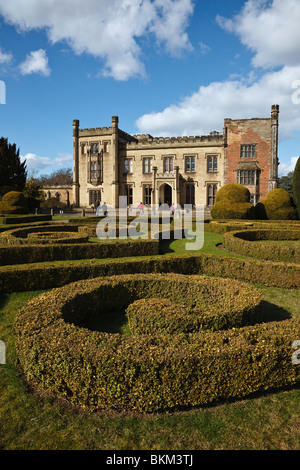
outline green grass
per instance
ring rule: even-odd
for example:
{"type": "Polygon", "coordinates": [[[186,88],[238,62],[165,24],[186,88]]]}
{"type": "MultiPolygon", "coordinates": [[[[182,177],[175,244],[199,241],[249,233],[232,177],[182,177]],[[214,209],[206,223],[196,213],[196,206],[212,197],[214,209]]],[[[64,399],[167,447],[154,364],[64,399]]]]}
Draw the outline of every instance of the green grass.
{"type": "Polygon", "coordinates": [[[189,254],[200,252],[210,253],[215,255],[222,256],[238,257],[240,255],[233,254],[225,251],[221,251],[218,246],[222,244],[222,234],[208,232],[204,232],[204,242],[202,248],[198,250],[190,250],[190,248],[193,244],[194,240],[181,239],[169,240],[162,240],[160,244],[160,250],[162,254],[170,255],[189,254]]]}

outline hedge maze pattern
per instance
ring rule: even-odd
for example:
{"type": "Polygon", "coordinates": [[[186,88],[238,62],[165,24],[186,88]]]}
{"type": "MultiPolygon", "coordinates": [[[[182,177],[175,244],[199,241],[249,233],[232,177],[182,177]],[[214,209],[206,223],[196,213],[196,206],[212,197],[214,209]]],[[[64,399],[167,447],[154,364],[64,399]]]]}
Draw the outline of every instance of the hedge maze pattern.
{"type": "Polygon", "coordinates": [[[263,323],[260,316],[261,296],[252,283],[262,283],[268,286],[300,289],[300,267],[298,254],[279,244],[274,259],[266,256],[270,246],[257,239],[299,239],[300,224],[295,221],[226,221],[206,221],[205,230],[223,234],[223,247],[242,255],[233,257],[202,252],[168,256],[159,255],[159,240],[137,240],[67,243],[71,236],[94,236],[93,221],[87,225],[77,221],[72,224],[63,224],[57,232],[55,223],[43,222],[37,224],[0,227],[0,239],[17,238],[29,241],[24,244],[0,244],[0,292],[53,289],[29,302],[18,314],[15,325],[16,347],[24,378],[37,388],[66,399],[89,410],[110,408],[146,412],[175,409],[212,403],[220,400],[251,396],[255,392],[272,390],[298,383],[300,377],[299,366],[292,363],[292,343],[300,338],[300,322],[296,319],[263,323]],[[85,325],[88,318],[110,314],[120,308],[127,317],[131,334],[126,335],[89,330],[85,325]],[[254,251],[244,251],[248,243],[254,251]]]}
{"type": "Polygon", "coordinates": [[[16,324],[16,343],[21,364],[26,375],[33,384],[66,399],[89,410],[109,408],[150,412],[211,403],[216,400],[246,396],[252,393],[295,383],[300,378],[291,360],[291,343],[299,334],[299,322],[289,321],[243,327],[259,317],[260,294],[254,288],[236,281],[195,276],[150,274],[146,275],[128,275],[93,279],[88,283],[80,281],[52,291],[30,302],[19,314],[16,324]],[[125,308],[140,299],[169,299],[178,312],[178,304],[182,306],[182,315],[192,317],[187,329],[179,322],[173,332],[167,334],[160,331],[150,334],[136,333],[134,326],[131,336],[91,331],[80,326],[89,317],[108,314],[115,309],[125,308]]]}

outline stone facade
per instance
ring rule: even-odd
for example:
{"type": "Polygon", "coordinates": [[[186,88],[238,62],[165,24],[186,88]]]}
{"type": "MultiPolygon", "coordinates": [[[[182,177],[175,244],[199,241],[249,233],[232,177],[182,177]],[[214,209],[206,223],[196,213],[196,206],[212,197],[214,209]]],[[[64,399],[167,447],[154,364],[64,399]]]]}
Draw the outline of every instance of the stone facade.
{"type": "Polygon", "coordinates": [[[46,199],[55,198],[56,198],[61,202],[67,205],[68,209],[69,208],[73,205],[73,190],[72,185],[56,185],[52,186],[43,186],[41,189],[45,194],[46,199]]]}
{"type": "Polygon", "coordinates": [[[244,119],[240,120],[225,119],[223,132],[212,131],[209,135],[184,137],[153,137],[149,134],[131,135],[119,129],[117,116],[112,116],[112,126],[89,129],[80,129],[78,120],[73,120],[73,202],[75,207],[88,207],[105,203],[109,206],[119,207],[119,196],[127,196],[127,205],[136,206],[141,202],[147,206],[186,204],[203,205],[208,209],[213,205],[216,192],[222,185],[232,182],[243,184],[249,188],[252,200],[255,204],[277,185],[278,169],[278,123],[279,109],[278,105],[272,105],[271,118],[244,119]]]}

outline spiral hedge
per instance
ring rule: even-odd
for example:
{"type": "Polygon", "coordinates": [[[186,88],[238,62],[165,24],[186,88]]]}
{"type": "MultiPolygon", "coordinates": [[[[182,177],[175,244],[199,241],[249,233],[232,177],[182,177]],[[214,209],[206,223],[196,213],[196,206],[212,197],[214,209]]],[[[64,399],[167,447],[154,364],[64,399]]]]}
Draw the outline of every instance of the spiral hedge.
{"type": "Polygon", "coordinates": [[[101,409],[116,409],[144,411],[149,412],[211,403],[221,399],[247,396],[254,392],[271,389],[298,382],[300,376],[299,369],[291,361],[292,350],[290,344],[300,336],[299,321],[294,320],[252,325],[259,315],[261,298],[260,293],[253,287],[233,280],[208,278],[204,276],[184,276],[172,274],[150,274],[115,276],[108,278],[96,278],[88,282],[80,281],[45,293],[31,301],[21,310],[16,319],[15,328],[17,353],[27,380],[34,386],[90,410],[101,409]],[[140,299],[152,299],[158,296],[164,302],[168,300],[189,310],[192,316],[197,314],[203,327],[189,333],[178,330],[170,333],[120,335],[90,330],[83,326],[91,317],[110,314],[115,309],[126,308],[140,299]],[[214,322],[213,328],[201,320],[211,315],[222,320],[214,322]]]}
{"type": "Polygon", "coordinates": [[[261,259],[295,263],[300,264],[300,246],[290,246],[282,244],[269,244],[263,243],[264,240],[273,241],[285,240],[296,241],[300,240],[300,229],[293,229],[279,230],[275,228],[267,230],[250,230],[230,232],[223,234],[223,244],[224,248],[232,252],[246,256],[250,256],[261,259]],[[260,243],[255,242],[260,241],[260,243]]]}
{"type": "Polygon", "coordinates": [[[58,225],[46,224],[44,225],[23,227],[5,231],[0,233],[0,243],[10,245],[39,244],[47,244],[76,243],[83,243],[88,241],[88,235],[82,233],[78,233],[78,228],[75,226],[58,225]]]}

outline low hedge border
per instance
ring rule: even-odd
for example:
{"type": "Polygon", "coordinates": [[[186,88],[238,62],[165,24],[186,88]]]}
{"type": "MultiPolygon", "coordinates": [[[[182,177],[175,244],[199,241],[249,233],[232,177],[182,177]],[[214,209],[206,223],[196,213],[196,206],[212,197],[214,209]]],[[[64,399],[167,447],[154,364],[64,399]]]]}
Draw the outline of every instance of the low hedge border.
{"type": "Polygon", "coordinates": [[[51,224],[43,226],[33,226],[14,229],[0,233],[0,244],[11,245],[19,245],[54,244],[77,243],[81,243],[88,242],[88,234],[78,233],[77,226],[69,227],[66,225],[49,225],[51,224]],[[55,235],[55,239],[49,237],[43,238],[46,233],[55,235]]]}
{"type": "MultiPolygon", "coordinates": [[[[50,244],[10,246],[0,246],[0,265],[5,266],[32,264],[45,262],[94,259],[117,258],[136,256],[147,256],[159,254],[159,242],[156,240],[123,240],[118,242],[112,241],[90,243],[78,243],[68,244],[67,242],[58,244],[50,244]]],[[[26,271],[26,265],[19,269],[26,271]]]]}
{"type": "MultiPolygon", "coordinates": [[[[175,299],[187,300],[193,297],[193,288],[186,289],[186,283],[190,280],[189,286],[197,286],[202,283],[202,278],[172,275],[153,274],[146,276],[114,276],[110,279],[96,278],[88,283],[82,281],[45,293],[29,302],[18,315],[15,324],[16,348],[21,367],[27,380],[35,387],[65,399],[88,410],[107,409],[136,410],[142,412],[169,410],[214,403],[219,401],[250,396],[254,393],[273,390],[298,383],[300,379],[300,367],[292,362],[292,343],[300,337],[300,321],[295,319],[279,322],[265,323],[213,332],[142,335],[129,336],[92,331],[70,323],[84,321],[84,317],[110,311],[121,303],[124,307],[136,299],[156,295],[173,296],[177,286],[175,299]]],[[[227,281],[245,301],[242,294],[244,287],[235,281],[220,279],[210,279],[219,294],[227,281]]]]}
{"type": "Polygon", "coordinates": [[[24,223],[38,222],[47,221],[51,221],[52,219],[52,215],[0,215],[0,224],[19,224],[21,220],[24,223]]]}
{"type": "Polygon", "coordinates": [[[277,220],[273,221],[269,220],[261,221],[238,221],[230,220],[232,221],[224,220],[219,220],[217,221],[211,221],[204,225],[205,231],[216,233],[223,233],[240,230],[257,229],[275,229],[273,228],[283,229],[287,228],[300,229],[300,220],[288,220],[290,221],[282,220],[277,220]]]}
{"type": "MultiPolygon", "coordinates": [[[[147,256],[144,250],[145,256],[137,258],[109,259],[98,260],[90,259],[83,261],[67,261],[52,263],[39,263],[23,265],[0,266],[0,292],[5,293],[48,289],[61,286],[82,279],[90,279],[100,276],[112,276],[118,274],[143,273],[162,273],[199,274],[235,279],[252,283],[261,283],[267,286],[279,287],[289,289],[298,289],[300,285],[300,266],[296,264],[265,261],[217,256],[211,254],[201,253],[191,255],[167,256],[163,255],[147,256]]],[[[154,241],[133,242],[131,252],[138,251],[137,255],[141,256],[141,249],[146,250],[149,242],[149,249],[157,249],[159,244],[151,245],[154,241]]],[[[55,256],[59,256],[60,250],[65,250],[68,245],[64,247],[55,247],[55,256]]],[[[81,245],[83,251],[85,245],[81,245]]],[[[61,251],[63,257],[65,252],[61,251]]]]}
{"type": "Polygon", "coordinates": [[[33,223],[29,225],[28,223],[18,224],[14,224],[0,225],[0,233],[6,232],[12,230],[28,227],[37,227],[48,226],[52,225],[52,222],[47,221],[45,222],[37,222],[33,224],[33,223]]]}
{"type": "Polygon", "coordinates": [[[250,230],[225,233],[223,236],[223,247],[228,251],[239,254],[243,256],[249,256],[265,260],[284,261],[294,263],[300,263],[300,247],[294,247],[290,246],[259,243],[254,243],[257,241],[270,240],[274,241],[283,240],[300,240],[300,230],[282,230],[271,229],[269,230],[250,230]]]}

